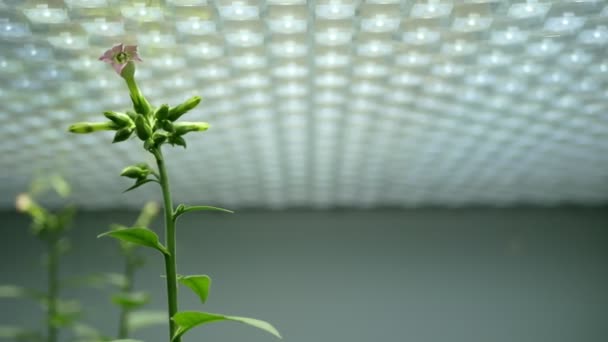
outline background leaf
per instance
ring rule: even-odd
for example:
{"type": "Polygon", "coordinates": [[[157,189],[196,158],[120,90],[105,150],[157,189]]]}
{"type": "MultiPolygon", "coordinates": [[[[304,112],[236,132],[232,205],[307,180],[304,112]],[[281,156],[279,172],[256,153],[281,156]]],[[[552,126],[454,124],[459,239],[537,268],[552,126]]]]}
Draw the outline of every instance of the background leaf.
{"type": "Polygon", "coordinates": [[[44,341],[43,337],[38,332],[26,329],[20,327],[10,326],[0,326],[0,339],[6,339],[16,341],[44,341]]]}
{"type": "Polygon", "coordinates": [[[0,285],[0,298],[26,298],[33,299],[37,301],[44,301],[46,297],[44,293],[29,289],[20,286],[12,285],[0,285]]]}
{"type": "Polygon", "coordinates": [[[149,294],[142,292],[134,292],[130,293],[120,293],[112,295],[112,302],[118,305],[128,309],[134,309],[143,305],[149,302],[150,298],[149,294]]]}
{"type": "Polygon", "coordinates": [[[78,341],[82,342],[87,341],[105,341],[109,339],[103,336],[97,329],[89,325],[81,323],[75,323],[71,329],[78,341]]]}
{"type": "Polygon", "coordinates": [[[70,326],[74,324],[76,319],[80,317],[82,312],[80,303],[75,300],[57,300],[56,307],[57,313],[52,317],[51,321],[54,326],[59,327],[70,326]]]}
{"type": "Polygon", "coordinates": [[[134,227],[134,228],[123,229],[110,231],[99,235],[98,238],[100,237],[109,236],[120,240],[129,242],[148,247],[154,248],[160,251],[164,254],[170,254],[167,250],[159,241],[159,239],[155,232],[149,229],[145,228],[134,227]]]}
{"type": "Polygon", "coordinates": [[[172,338],[172,340],[182,335],[189,330],[199,325],[208,323],[228,320],[243,323],[268,332],[281,339],[280,333],[270,323],[260,320],[251,318],[234,316],[228,316],[217,314],[203,312],[187,311],[176,313],[171,319],[179,326],[172,338]]]}
{"type": "Polygon", "coordinates": [[[168,324],[168,314],[164,311],[153,311],[147,310],[145,311],[137,311],[131,312],[128,318],[128,322],[129,330],[132,332],[149,326],[163,324],[168,324]]]}
{"type": "Polygon", "coordinates": [[[0,298],[17,298],[26,297],[27,295],[27,290],[24,288],[19,286],[13,285],[0,285],[0,298]]]}
{"type": "Polygon", "coordinates": [[[206,275],[188,275],[190,276],[185,276],[178,278],[179,282],[184,285],[190,288],[194,292],[198,295],[202,303],[205,303],[209,293],[211,284],[211,278],[206,275]]]}

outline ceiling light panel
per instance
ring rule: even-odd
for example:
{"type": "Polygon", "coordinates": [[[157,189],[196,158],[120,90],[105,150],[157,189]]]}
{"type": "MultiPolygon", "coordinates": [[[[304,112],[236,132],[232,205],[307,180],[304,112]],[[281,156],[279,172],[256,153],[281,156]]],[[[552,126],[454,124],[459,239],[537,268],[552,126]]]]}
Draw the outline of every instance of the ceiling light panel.
{"type": "Polygon", "coordinates": [[[431,205],[599,204],[608,202],[608,46],[608,3],[604,1],[560,1],[538,0],[486,1],[418,0],[412,1],[286,0],[250,1],[246,0],[90,1],[7,1],[0,8],[0,128],[3,138],[0,163],[0,207],[12,207],[13,198],[37,175],[52,171],[60,172],[72,182],[79,205],[93,207],[138,206],[156,195],[153,188],[140,188],[138,196],[120,193],[130,184],[116,175],[126,164],[151,160],[135,141],[112,145],[110,134],[76,136],[65,133],[69,123],[82,120],[99,121],[104,110],[127,110],[130,102],[122,80],[96,59],[113,43],[139,44],[143,61],[137,71],[143,91],[155,103],[177,103],[192,95],[201,95],[205,101],[188,116],[210,122],[213,129],[189,140],[188,150],[171,150],[169,165],[177,201],[241,207],[285,208],[294,207],[413,207],[431,205]]]}

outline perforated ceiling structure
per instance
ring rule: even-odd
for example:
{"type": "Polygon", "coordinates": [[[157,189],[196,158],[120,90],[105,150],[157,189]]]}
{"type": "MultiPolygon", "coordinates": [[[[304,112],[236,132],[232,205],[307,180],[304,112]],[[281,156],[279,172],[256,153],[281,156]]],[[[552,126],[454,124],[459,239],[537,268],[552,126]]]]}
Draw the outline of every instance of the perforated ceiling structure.
{"type": "Polygon", "coordinates": [[[188,149],[174,148],[166,152],[173,189],[178,202],[243,207],[409,207],[435,205],[599,204],[608,201],[608,3],[604,1],[326,1],[270,0],[266,2],[183,0],[125,2],[110,0],[20,1],[0,0],[0,196],[2,208],[12,208],[15,194],[26,189],[33,176],[57,170],[73,184],[75,201],[86,207],[136,206],[160,194],[152,184],[126,194],[120,193],[132,183],[117,176],[125,165],[152,160],[135,140],[111,145],[112,133],[69,135],[65,129],[75,121],[101,121],[103,110],[126,110],[131,105],[124,82],[96,57],[119,41],[139,45],[143,60],[136,74],[145,94],[155,104],[177,104],[195,93],[205,99],[187,120],[210,122],[211,130],[188,139],[188,149]]]}

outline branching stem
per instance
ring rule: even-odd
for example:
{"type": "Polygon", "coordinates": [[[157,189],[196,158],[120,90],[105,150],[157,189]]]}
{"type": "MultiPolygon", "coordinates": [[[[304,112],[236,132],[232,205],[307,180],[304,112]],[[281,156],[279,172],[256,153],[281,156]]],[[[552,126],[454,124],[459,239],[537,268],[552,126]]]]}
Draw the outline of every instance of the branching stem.
{"type": "MultiPolygon", "coordinates": [[[[178,311],[177,294],[176,250],[175,227],[175,223],[173,219],[173,206],[170,192],[169,181],[163,156],[160,148],[152,150],[156,160],[160,177],[160,182],[163,195],[165,223],[165,245],[169,252],[165,257],[165,261],[167,288],[168,308],[170,331],[169,342],[175,334],[177,326],[171,319],[178,311]]],[[[172,342],[181,342],[181,338],[179,337],[172,342]]]]}

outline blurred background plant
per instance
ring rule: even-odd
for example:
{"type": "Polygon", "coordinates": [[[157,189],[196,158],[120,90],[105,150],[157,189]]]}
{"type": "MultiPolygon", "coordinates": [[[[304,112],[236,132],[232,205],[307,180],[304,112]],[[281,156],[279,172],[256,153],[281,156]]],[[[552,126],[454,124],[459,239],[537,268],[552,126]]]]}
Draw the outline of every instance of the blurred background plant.
{"type": "MultiPolygon", "coordinates": [[[[109,286],[116,290],[110,297],[112,303],[119,307],[118,322],[118,330],[116,334],[116,340],[90,325],[79,323],[74,327],[74,333],[76,337],[76,342],[129,341],[136,341],[129,339],[133,332],[148,326],[158,324],[166,324],[167,314],[160,310],[141,310],[139,309],[150,301],[150,295],[143,291],[136,291],[134,287],[136,272],[144,266],[146,260],[138,251],[137,245],[125,241],[119,240],[120,253],[124,258],[123,273],[114,272],[98,273],[74,278],[72,283],[100,289],[109,286]]],[[[150,201],[145,204],[132,226],[128,226],[114,223],[110,225],[110,230],[118,230],[136,227],[143,228],[148,228],[159,213],[159,206],[156,202],[150,201]]]]}
{"type": "MultiPolygon", "coordinates": [[[[129,337],[132,332],[140,328],[153,324],[164,324],[167,320],[167,316],[165,312],[161,311],[143,311],[138,309],[149,302],[150,296],[148,293],[134,290],[135,272],[144,265],[145,260],[141,254],[137,253],[137,245],[123,240],[119,240],[120,250],[125,260],[124,267],[124,271],[117,284],[120,291],[112,295],[112,302],[120,307],[119,324],[117,337],[120,339],[125,339],[129,337]]],[[[133,225],[129,227],[114,223],[111,227],[112,230],[119,230],[133,227],[148,228],[159,212],[159,206],[156,202],[150,201],[145,204],[133,225]]]]}
{"type": "Polygon", "coordinates": [[[40,341],[55,342],[63,340],[60,336],[61,330],[74,327],[81,313],[81,307],[78,301],[62,299],[62,283],[60,277],[61,258],[70,250],[70,243],[65,233],[70,229],[75,213],[75,206],[69,203],[61,209],[54,211],[48,210],[37,202],[37,198],[48,196],[48,192],[53,192],[64,200],[68,198],[71,190],[69,185],[58,173],[48,176],[38,177],[31,183],[29,191],[18,195],[16,199],[16,207],[18,211],[31,217],[31,233],[45,245],[46,252],[41,262],[46,269],[47,284],[45,290],[40,290],[12,284],[0,285],[0,298],[24,298],[33,300],[39,303],[46,312],[45,326],[46,332],[38,330],[32,330],[16,326],[0,326],[0,337],[7,338],[17,341],[40,341]]]}

